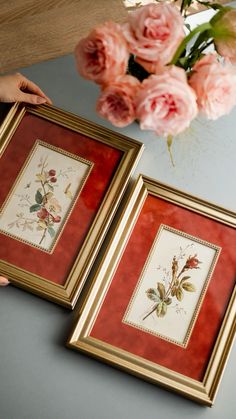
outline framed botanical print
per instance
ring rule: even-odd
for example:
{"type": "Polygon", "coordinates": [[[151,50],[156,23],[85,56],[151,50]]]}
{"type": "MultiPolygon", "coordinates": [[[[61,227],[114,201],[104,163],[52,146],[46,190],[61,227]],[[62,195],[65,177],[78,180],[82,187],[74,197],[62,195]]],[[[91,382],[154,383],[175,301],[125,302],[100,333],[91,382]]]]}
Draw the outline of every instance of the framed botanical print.
{"type": "Polygon", "coordinates": [[[143,148],[141,143],[51,106],[30,107],[16,104],[9,112],[0,129],[0,274],[8,277],[13,284],[68,307],[73,308],[104,238],[132,172],[141,155],[143,148]]]}
{"type": "Polygon", "coordinates": [[[80,316],[68,342],[68,346],[86,353],[125,370],[133,374],[209,406],[213,404],[234,337],[236,325],[236,290],[235,286],[236,270],[236,255],[234,249],[236,237],[236,214],[141,175],[133,188],[105,254],[98,268],[86,299],[80,311],[80,316]]]}

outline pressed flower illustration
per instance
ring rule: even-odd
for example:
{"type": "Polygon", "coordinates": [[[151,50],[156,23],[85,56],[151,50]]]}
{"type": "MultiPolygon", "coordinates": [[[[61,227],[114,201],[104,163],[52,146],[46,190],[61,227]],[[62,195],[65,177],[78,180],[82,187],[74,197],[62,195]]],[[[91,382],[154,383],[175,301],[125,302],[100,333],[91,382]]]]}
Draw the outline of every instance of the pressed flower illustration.
{"type": "Polygon", "coordinates": [[[62,152],[64,151],[38,140],[27,160],[23,170],[9,194],[0,217],[0,231],[5,233],[20,240],[50,252],[55,244],[65,225],[78,196],[91,169],[92,163],[72,154],[62,152]]]}
{"type": "MultiPolygon", "coordinates": [[[[154,305],[147,315],[144,316],[143,320],[150,316],[154,311],[158,317],[163,317],[167,314],[168,306],[173,306],[177,299],[180,303],[185,297],[185,292],[196,292],[196,287],[191,281],[191,272],[188,272],[194,269],[199,269],[202,262],[198,259],[197,254],[193,255],[189,255],[181,269],[179,265],[179,260],[174,256],[172,260],[171,271],[171,279],[169,283],[165,284],[161,282],[157,282],[156,288],[149,288],[146,292],[146,296],[155,303],[154,305]]],[[[177,312],[182,309],[177,305],[175,305],[177,312]]]]}
{"type": "MultiPolygon", "coordinates": [[[[36,226],[36,230],[42,232],[42,235],[38,244],[40,245],[48,234],[53,238],[55,235],[54,225],[61,222],[61,216],[62,208],[58,201],[54,195],[54,188],[58,182],[56,169],[52,168],[47,170],[48,165],[47,161],[47,157],[40,159],[40,163],[38,165],[40,172],[36,174],[35,182],[39,184],[39,186],[36,190],[33,203],[30,202],[30,196],[26,195],[21,195],[20,197],[21,201],[26,201],[29,205],[29,217],[25,217],[23,213],[17,213],[17,220],[9,224],[9,228],[15,226],[24,230],[28,229],[32,231],[36,226]],[[36,218],[30,218],[30,214],[35,214],[36,218]]],[[[30,187],[31,182],[26,185],[26,188],[30,187]]]]}
{"type": "Polygon", "coordinates": [[[216,263],[221,249],[214,244],[165,224],[161,224],[157,232],[152,246],[141,271],[129,300],[123,319],[124,323],[158,337],[172,342],[183,347],[187,345],[202,305],[216,263]]]}

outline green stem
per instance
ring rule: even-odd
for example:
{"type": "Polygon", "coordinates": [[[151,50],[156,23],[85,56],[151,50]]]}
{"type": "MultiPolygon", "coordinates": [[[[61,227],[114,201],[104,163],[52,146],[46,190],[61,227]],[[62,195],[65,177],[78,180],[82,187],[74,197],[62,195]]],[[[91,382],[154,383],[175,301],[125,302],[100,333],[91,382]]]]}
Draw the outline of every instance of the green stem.
{"type": "Polygon", "coordinates": [[[173,167],[175,167],[174,161],[171,148],[173,140],[173,137],[170,135],[168,135],[167,139],[167,143],[168,151],[170,156],[171,162],[173,167]]]}
{"type": "Polygon", "coordinates": [[[212,28],[211,24],[208,22],[198,26],[187,35],[178,47],[174,56],[169,64],[171,65],[175,65],[181,56],[190,40],[198,33],[200,33],[208,30],[212,28]]]}
{"type": "Polygon", "coordinates": [[[205,42],[205,43],[202,47],[198,49],[197,54],[194,54],[194,51],[191,51],[187,57],[186,56],[187,59],[185,67],[186,72],[187,71],[189,67],[190,71],[194,65],[199,59],[203,51],[207,48],[214,42],[213,39],[208,42],[205,42]]]}
{"type": "Polygon", "coordinates": [[[205,40],[206,31],[205,31],[201,33],[200,34],[197,38],[190,50],[190,53],[194,52],[199,46],[200,48],[201,43],[202,45],[205,40]]]}
{"type": "Polygon", "coordinates": [[[144,320],[152,314],[157,308],[158,304],[156,305],[155,306],[143,319],[144,320]]]}
{"type": "Polygon", "coordinates": [[[46,235],[47,229],[44,229],[44,230],[43,234],[39,243],[40,246],[43,241],[46,235]]]}

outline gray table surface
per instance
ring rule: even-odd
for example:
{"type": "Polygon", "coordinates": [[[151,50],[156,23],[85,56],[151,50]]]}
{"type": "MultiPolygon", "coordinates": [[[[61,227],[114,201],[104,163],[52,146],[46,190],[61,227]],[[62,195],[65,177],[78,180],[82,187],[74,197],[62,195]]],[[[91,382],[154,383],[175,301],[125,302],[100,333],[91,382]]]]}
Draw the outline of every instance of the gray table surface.
{"type": "MultiPolygon", "coordinates": [[[[232,350],[218,394],[215,405],[212,409],[200,406],[177,395],[145,382],[66,348],[65,344],[76,314],[18,289],[12,286],[0,290],[0,419],[84,419],[159,418],[199,418],[229,419],[235,417],[236,409],[235,387],[236,367],[235,361],[236,347],[232,350]]],[[[236,109],[231,114],[213,123],[200,120],[194,123],[188,133],[175,140],[173,147],[175,167],[171,165],[165,142],[149,132],[141,132],[137,123],[118,131],[145,143],[145,151],[134,175],[135,179],[140,172],[225,207],[236,210],[235,182],[236,172],[235,158],[236,154],[235,127],[236,109]]],[[[66,56],[54,60],[42,63],[23,69],[22,73],[33,80],[52,98],[54,105],[111,128],[109,123],[100,119],[95,111],[95,103],[98,93],[97,86],[80,78],[76,72],[73,56],[66,56]]]]}

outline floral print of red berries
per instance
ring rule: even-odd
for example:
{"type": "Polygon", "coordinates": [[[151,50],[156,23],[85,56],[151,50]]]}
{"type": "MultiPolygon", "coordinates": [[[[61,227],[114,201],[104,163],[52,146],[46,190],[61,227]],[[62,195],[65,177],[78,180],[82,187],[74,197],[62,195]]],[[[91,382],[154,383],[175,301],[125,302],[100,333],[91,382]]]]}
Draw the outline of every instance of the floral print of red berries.
{"type": "Polygon", "coordinates": [[[55,224],[61,223],[61,214],[62,208],[58,201],[54,195],[54,186],[57,182],[56,174],[56,170],[52,168],[48,171],[46,170],[47,164],[46,159],[41,162],[39,166],[41,169],[40,173],[36,174],[36,180],[40,185],[36,192],[35,197],[35,203],[29,207],[29,211],[32,213],[36,213],[37,219],[37,230],[42,232],[41,238],[38,245],[41,245],[45,238],[48,233],[52,239],[55,235],[54,223],[55,224]]]}

